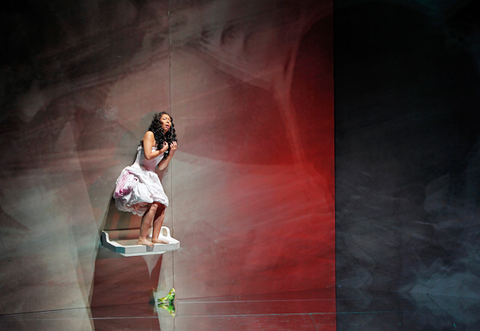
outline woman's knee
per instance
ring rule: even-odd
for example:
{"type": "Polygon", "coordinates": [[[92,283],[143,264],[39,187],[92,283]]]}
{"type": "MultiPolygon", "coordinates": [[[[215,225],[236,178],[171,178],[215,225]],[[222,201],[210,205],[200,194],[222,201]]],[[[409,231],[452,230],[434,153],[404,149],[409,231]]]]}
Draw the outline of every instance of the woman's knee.
{"type": "Polygon", "coordinates": [[[158,208],[158,205],[156,203],[152,203],[149,207],[149,211],[152,212],[156,212],[158,208]]]}

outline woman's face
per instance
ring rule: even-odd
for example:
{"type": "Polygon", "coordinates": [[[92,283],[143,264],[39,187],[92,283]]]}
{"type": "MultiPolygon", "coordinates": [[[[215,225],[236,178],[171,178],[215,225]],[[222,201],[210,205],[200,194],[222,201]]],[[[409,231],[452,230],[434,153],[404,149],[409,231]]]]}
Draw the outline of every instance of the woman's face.
{"type": "Polygon", "coordinates": [[[166,114],[162,114],[161,118],[160,119],[161,126],[165,133],[170,129],[171,125],[171,120],[170,116],[166,114]]]}

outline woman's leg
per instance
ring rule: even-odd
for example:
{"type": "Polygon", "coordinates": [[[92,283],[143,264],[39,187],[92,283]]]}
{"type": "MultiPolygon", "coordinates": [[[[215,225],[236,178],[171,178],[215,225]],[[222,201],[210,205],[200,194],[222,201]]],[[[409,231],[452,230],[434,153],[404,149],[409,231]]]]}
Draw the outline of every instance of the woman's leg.
{"type": "Polygon", "coordinates": [[[146,238],[148,231],[155,216],[157,212],[158,205],[155,203],[151,203],[147,208],[147,210],[142,218],[140,230],[140,234],[137,243],[138,244],[146,245],[152,247],[153,243],[146,238]]]}
{"type": "Polygon", "coordinates": [[[157,204],[157,208],[154,220],[153,228],[153,232],[152,239],[153,243],[161,243],[168,244],[168,242],[161,240],[158,239],[164,219],[165,215],[165,209],[166,209],[165,205],[158,203],[154,203],[157,204]]]}

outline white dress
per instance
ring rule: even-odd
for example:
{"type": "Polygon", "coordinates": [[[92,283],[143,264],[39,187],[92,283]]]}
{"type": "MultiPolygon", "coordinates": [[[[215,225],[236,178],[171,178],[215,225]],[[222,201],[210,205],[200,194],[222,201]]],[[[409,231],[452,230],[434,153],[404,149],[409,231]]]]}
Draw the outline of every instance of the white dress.
{"type": "MultiPolygon", "coordinates": [[[[116,207],[121,211],[128,212],[141,216],[145,213],[147,205],[156,201],[161,203],[167,207],[169,202],[162,185],[154,169],[163,158],[163,153],[158,156],[154,159],[150,160],[145,159],[143,147],[139,146],[137,150],[137,154],[135,162],[131,165],[123,169],[119,177],[117,178],[115,190],[113,196],[115,200],[116,207]]],[[[152,147],[152,151],[156,151],[157,147],[152,147]]]]}

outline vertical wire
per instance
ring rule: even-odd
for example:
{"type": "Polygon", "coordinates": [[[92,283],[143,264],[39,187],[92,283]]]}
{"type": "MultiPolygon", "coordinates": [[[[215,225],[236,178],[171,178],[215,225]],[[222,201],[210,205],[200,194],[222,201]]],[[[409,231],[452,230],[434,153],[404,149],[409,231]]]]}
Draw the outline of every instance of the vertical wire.
{"type": "MultiPolygon", "coordinates": [[[[172,68],[171,61],[171,47],[172,45],[170,31],[170,0],[168,4],[167,12],[168,20],[167,18],[168,26],[168,42],[169,40],[168,57],[169,89],[168,93],[169,97],[168,104],[169,102],[170,113],[173,117],[172,98],[172,76],[171,72],[172,68]]],[[[172,162],[170,170],[171,171],[170,182],[170,188],[171,196],[174,197],[173,190],[174,166],[174,162],[172,162]]],[[[174,289],[175,287],[175,251],[172,251],[172,276],[173,280],[172,283],[174,289]]],[[[171,205],[172,213],[172,233],[174,233],[174,226],[175,222],[174,211],[174,204],[173,199],[171,205]]]]}

